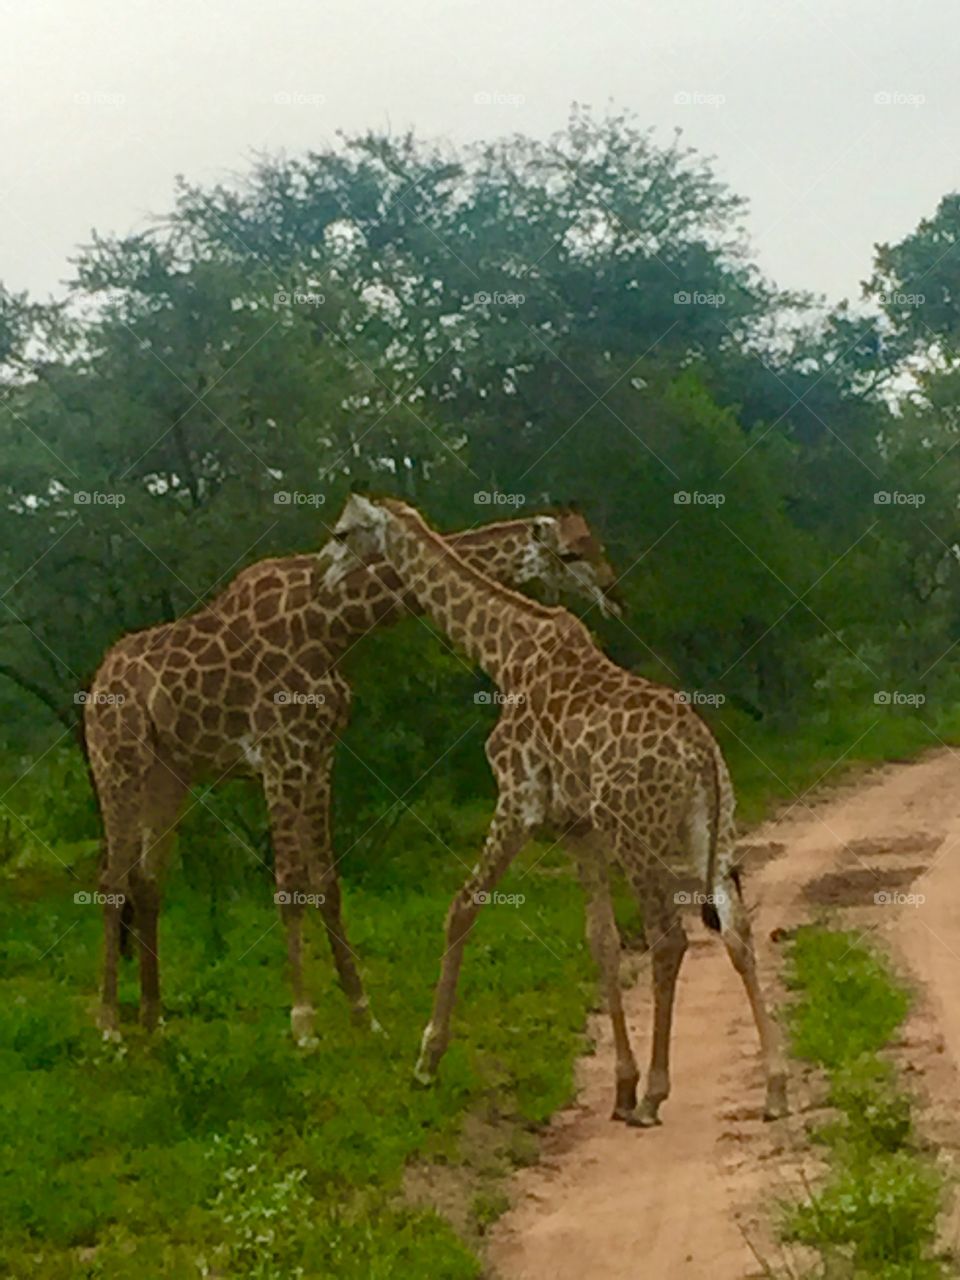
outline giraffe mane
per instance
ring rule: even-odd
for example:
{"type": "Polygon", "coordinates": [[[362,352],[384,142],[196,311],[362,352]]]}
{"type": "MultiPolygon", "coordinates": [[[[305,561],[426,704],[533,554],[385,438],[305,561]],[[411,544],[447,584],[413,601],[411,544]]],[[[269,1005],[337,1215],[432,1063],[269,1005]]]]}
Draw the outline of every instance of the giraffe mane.
{"type": "Polygon", "coordinates": [[[456,530],[438,535],[451,545],[462,545],[476,538],[483,539],[492,531],[498,532],[519,531],[528,527],[534,519],[539,518],[550,519],[554,518],[548,513],[538,513],[527,516],[498,521],[494,521],[479,525],[463,530],[456,530]]]}

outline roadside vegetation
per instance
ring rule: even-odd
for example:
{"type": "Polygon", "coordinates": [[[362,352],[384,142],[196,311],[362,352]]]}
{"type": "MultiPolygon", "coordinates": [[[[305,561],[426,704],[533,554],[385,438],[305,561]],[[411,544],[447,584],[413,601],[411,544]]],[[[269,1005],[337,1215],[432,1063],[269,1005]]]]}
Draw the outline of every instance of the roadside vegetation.
{"type": "Polygon", "coordinates": [[[788,979],[798,998],[786,1007],[794,1054],[825,1069],[828,1082],[827,1102],[836,1116],[812,1136],[823,1148],[828,1173],[803,1202],[787,1209],[783,1237],[819,1251],[823,1263],[812,1275],[828,1280],[943,1280],[957,1273],[949,1261],[936,1253],[936,1226],[946,1188],[929,1150],[918,1139],[913,1120],[913,1101],[898,1079],[894,1066],[884,1055],[909,1010],[910,997],[883,957],[855,933],[812,926],[800,929],[791,951],[788,979]]]}
{"type": "MultiPolygon", "coordinates": [[[[485,801],[449,803],[445,782],[422,794],[390,829],[366,868],[350,858],[344,908],[386,1036],[374,1039],[353,1027],[333,975],[319,919],[311,930],[309,978],[321,1017],[320,1048],[301,1053],[289,1041],[283,946],[268,873],[205,807],[219,802],[231,824],[258,819],[252,799],[242,791],[207,794],[186,819],[161,925],[166,1026],[151,1040],[134,1023],[135,966],[125,966],[122,995],[128,1017],[123,1046],[103,1045],[93,1025],[101,945],[100,911],[81,897],[95,879],[96,839],[56,839],[89,819],[85,778],[72,749],[51,755],[16,785],[34,841],[18,840],[0,904],[0,1271],[17,1277],[176,1280],[182,1276],[401,1278],[479,1276],[483,1232],[505,1207],[504,1176],[537,1156],[537,1130],[572,1094],[574,1065],[595,991],[579,889],[561,849],[531,848],[501,886],[520,901],[487,908],[469,950],[453,1043],[435,1091],[413,1088],[410,1070],[437,969],[445,907],[482,838],[489,811],[485,801]]],[[[874,1057],[904,1014],[905,998],[873,959],[837,936],[803,933],[792,962],[801,999],[790,1013],[796,1052],[826,1064],[845,1122],[825,1137],[836,1157],[836,1180],[791,1222],[796,1239],[872,1231],[876,1211],[900,1257],[912,1237],[922,1259],[937,1185],[913,1149],[908,1110],[874,1057]]],[[[787,773],[793,788],[815,783],[830,752],[809,745],[787,773]]],[[[782,785],[769,774],[741,788],[753,813],[779,798],[782,785]]],[[[918,1265],[912,1271],[863,1271],[864,1276],[934,1277],[918,1265]]],[[[623,894],[618,904],[626,935],[637,917],[623,894]]],[[[914,742],[907,720],[899,752],[914,742]]]]}

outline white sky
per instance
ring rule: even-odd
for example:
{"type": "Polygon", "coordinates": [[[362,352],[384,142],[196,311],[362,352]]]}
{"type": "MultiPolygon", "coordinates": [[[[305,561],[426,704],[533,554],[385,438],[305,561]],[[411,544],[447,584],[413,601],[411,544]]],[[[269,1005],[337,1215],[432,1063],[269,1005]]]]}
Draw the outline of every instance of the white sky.
{"type": "Polygon", "coordinates": [[[336,130],[387,127],[462,140],[517,131],[545,135],[564,124],[571,101],[631,107],[668,142],[673,125],[683,125],[686,140],[716,157],[720,175],[752,202],[748,224],[759,263],[780,285],[855,297],[869,270],[874,242],[900,239],[959,182],[960,90],[956,71],[960,9],[950,0],[539,0],[0,0],[0,281],[42,296],[69,275],[68,256],[91,230],[126,233],[170,207],[174,175],[209,183],[243,171],[255,149],[299,151],[332,139],[336,130]],[[676,103],[678,92],[724,100],[717,105],[676,103]],[[523,99],[500,105],[477,105],[481,93],[523,99]],[[293,106],[273,101],[283,93],[310,99],[293,106]]]}

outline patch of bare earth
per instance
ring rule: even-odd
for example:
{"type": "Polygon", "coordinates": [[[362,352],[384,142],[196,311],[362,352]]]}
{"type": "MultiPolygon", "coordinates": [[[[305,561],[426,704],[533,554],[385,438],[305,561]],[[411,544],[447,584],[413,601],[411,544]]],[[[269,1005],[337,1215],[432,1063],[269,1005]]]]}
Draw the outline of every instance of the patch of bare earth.
{"type": "MultiPolygon", "coordinates": [[[[506,1280],[749,1280],[782,1265],[800,1271],[803,1257],[784,1254],[775,1237],[776,1201],[799,1198],[820,1170],[807,1130],[821,1120],[822,1081],[802,1064],[792,1064],[792,1116],[769,1125],[760,1120],[763,1090],[755,1033],[743,991],[720,943],[691,924],[692,941],[680,979],[675,1019],[672,1096],[662,1108],[663,1126],[639,1131],[610,1121],[614,1060],[607,1019],[598,1014],[590,1025],[597,1052],[579,1063],[577,1104],[556,1116],[543,1137],[541,1162],[513,1177],[511,1210],[492,1229],[488,1257],[491,1273],[506,1280]]],[[[893,1056],[919,1099],[919,1128],[953,1168],[960,1149],[960,755],[948,749],[911,764],[887,765],[834,790],[816,804],[798,804],[754,833],[744,857],[747,896],[754,908],[755,937],[765,987],[774,1001],[782,1000],[778,940],[814,917],[860,931],[887,946],[917,990],[916,1005],[893,1056]]],[[[650,1022],[649,959],[642,958],[640,980],[626,994],[629,1025],[638,1058],[647,1050],[650,1022]]],[[[957,1245],[959,1220],[952,1210],[942,1225],[945,1244],[957,1245]]]]}

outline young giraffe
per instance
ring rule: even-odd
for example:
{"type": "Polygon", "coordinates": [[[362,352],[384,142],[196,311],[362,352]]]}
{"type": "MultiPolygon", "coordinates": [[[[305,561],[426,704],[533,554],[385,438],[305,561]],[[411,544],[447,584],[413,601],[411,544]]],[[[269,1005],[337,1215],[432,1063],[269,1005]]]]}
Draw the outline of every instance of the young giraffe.
{"type": "Polygon", "coordinates": [[[571,844],[593,891],[588,907],[588,936],[602,977],[617,1053],[614,1117],[643,1127],[657,1123],[659,1107],[669,1094],[669,1047],[675,987],[687,940],[677,901],[690,900],[678,887],[693,871],[702,885],[705,923],[721,933],[734,966],[742,978],[759,1033],[765,1073],[767,1119],[786,1114],[785,1069],[776,1028],[767,1013],[758,980],[748,918],[734,865],[734,797],[724,759],[708,727],[673,691],[619,669],[598,650],[584,625],[565,610],[541,606],[490,580],[435,534],[414,509],[391,499],[372,501],[354,496],[348,503],[333,533],[342,549],[328,576],[332,583],[359,558],[366,561],[385,559],[439,627],[492,677],[507,697],[500,720],[487,741],[486,752],[498,785],[498,801],[480,862],[450,904],[441,973],[415,1074],[429,1084],[449,1041],[451,1016],[465,943],[481,906],[532,833],[546,824],[571,844]],[[607,851],[617,860],[643,909],[653,957],[654,1016],[650,1066],[644,1097],[637,1108],[638,1071],[627,1033],[619,984],[619,951],[607,882],[607,851]]]}
{"type": "MultiPolygon", "coordinates": [[[[267,800],[276,867],[277,899],[285,928],[293,994],[292,1029],[299,1042],[312,1040],[315,1015],[302,981],[301,936],[305,900],[317,894],[340,983],[357,1018],[375,1025],[341,918],[340,894],[330,839],[330,779],[334,747],[349,718],[350,688],[334,665],[366,632],[420,608],[386,563],[358,568],[335,587],[324,584],[326,552],[263,561],[243,570],[213,603],[180,620],[126,636],[109,650],[95,676],[85,710],[85,735],[106,836],[101,891],[132,901],[140,950],[141,1021],[151,1029],[159,1019],[158,924],[162,875],[190,784],[244,775],[259,777],[267,800]]],[[[540,579],[552,590],[568,589],[600,603],[613,575],[581,515],[565,512],[491,524],[450,536],[467,560],[494,576],[518,584],[540,579]]],[[[121,906],[104,907],[105,951],[100,1025],[106,1036],[118,1034],[117,970],[122,928],[121,906]]]]}

